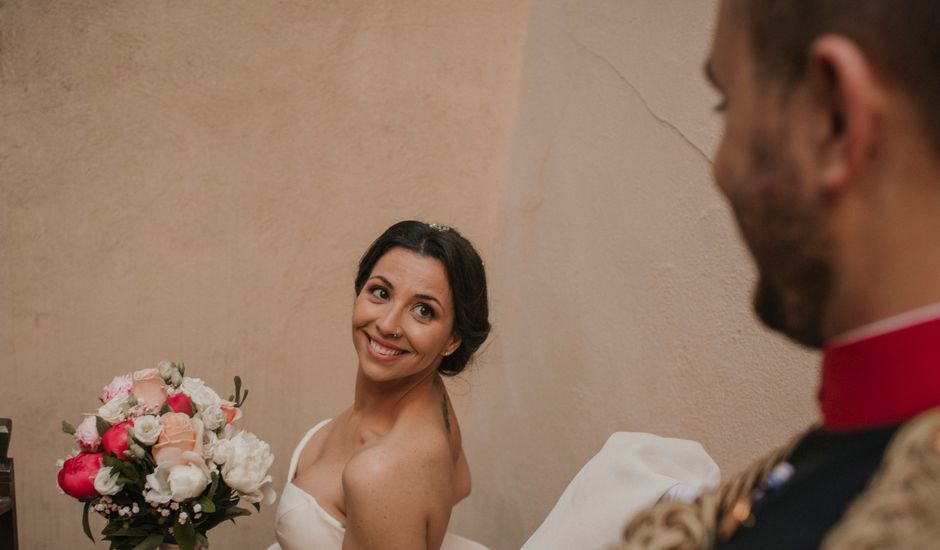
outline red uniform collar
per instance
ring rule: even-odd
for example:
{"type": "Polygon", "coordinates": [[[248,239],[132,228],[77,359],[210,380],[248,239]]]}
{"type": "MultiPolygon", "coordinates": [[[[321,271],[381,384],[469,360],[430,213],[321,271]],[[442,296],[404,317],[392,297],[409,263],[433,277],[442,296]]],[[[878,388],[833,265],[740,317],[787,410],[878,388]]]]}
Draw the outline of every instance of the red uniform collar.
{"type": "Polygon", "coordinates": [[[880,334],[844,343],[834,343],[824,349],[820,398],[824,427],[833,430],[847,430],[899,423],[929,409],[940,406],[940,317],[880,334]]]}

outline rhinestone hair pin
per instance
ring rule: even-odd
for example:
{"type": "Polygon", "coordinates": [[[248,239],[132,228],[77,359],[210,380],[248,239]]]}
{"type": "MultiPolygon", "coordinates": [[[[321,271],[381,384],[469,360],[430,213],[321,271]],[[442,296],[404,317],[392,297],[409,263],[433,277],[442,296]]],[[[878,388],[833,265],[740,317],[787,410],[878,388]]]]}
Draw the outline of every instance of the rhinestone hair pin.
{"type": "Polygon", "coordinates": [[[450,227],[444,225],[440,225],[435,223],[429,223],[428,226],[440,232],[446,232],[450,230],[450,227]]]}

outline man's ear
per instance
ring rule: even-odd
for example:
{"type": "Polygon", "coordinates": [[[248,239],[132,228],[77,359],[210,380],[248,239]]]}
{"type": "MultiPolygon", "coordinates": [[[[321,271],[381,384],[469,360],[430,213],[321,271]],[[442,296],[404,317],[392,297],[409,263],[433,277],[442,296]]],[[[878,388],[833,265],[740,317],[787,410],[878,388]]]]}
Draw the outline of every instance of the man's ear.
{"type": "Polygon", "coordinates": [[[830,189],[836,189],[851,183],[858,174],[864,172],[866,165],[877,151],[879,134],[878,129],[884,110],[882,84],[870,60],[855,42],[843,36],[828,33],[816,39],[811,47],[808,71],[808,78],[812,80],[823,118],[819,126],[820,176],[823,187],[830,189]]]}

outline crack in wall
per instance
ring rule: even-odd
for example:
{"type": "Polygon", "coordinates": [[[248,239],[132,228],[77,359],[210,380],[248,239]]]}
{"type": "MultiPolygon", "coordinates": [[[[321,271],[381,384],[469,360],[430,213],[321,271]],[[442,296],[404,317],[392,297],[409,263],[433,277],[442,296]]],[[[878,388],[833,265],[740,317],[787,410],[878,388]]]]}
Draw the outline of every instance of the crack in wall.
{"type": "Polygon", "coordinates": [[[697,153],[707,164],[711,165],[712,161],[709,155],[700,147],[695,143],[677,126],[659,114],[652,108],[647,100],[637,87],[605,56],[591,49],[569,33],[569,38],[582,50],[587,53],[592,57],[599,60],[613,72],[633,93],[641,103],[649,115],[660,124],[670,130],[697,153]]]}

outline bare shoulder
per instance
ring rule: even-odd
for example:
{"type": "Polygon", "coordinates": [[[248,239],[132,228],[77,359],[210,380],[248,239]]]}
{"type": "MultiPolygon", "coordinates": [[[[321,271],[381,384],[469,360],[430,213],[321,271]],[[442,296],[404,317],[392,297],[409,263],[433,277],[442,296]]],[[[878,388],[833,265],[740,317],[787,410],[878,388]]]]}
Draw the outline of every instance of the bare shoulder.
{"type": "Polygon", "coordinates": [[[416,423],[404,421],[397,425],[387,434],[363,446],[347,463],[343,476],[343,483],[353,489],[365,485],[380,485],[389,489],[399,485],[403,487],[433,483],[444,483],[444,487],[449,487],[448,478],[454,465],[449,443],[445,435],[436,430],[424,429],[420,422],[416,423]]]}
{"type": "Polygon", "coordinates": [[[419,548],[437,548],[443,538],[453,505],[453,460],[446,436],[405,424],[396,426],[387,434],[364,445],[348,462],[343,473],[343,489],[346,503],[347,531],[344,541],[344,549],[419,548]]]}

